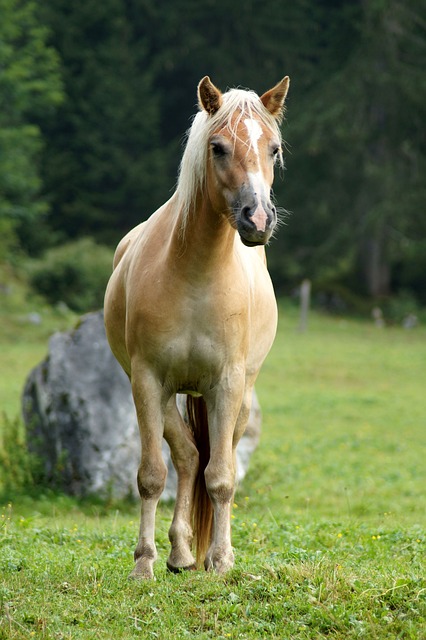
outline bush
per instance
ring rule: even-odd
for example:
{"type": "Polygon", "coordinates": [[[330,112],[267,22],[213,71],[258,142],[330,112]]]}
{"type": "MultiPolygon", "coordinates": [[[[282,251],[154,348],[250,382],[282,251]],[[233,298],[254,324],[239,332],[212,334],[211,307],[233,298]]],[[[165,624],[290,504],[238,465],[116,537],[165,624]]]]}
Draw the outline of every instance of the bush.
{"type": "Polygon", "coordinates": [[[18,252],[19,255],[19,244],[14,226],[11,220],[4,217],[0,217],[0,263],[11,262],[18,252]]]}
{"type": "Polygon", "coordinates": [[[0,490],[2,494],[29,489],[31,487],[42,482],[43,477],[42,466],[38,458],[29,452],[26,444],[25,429],[22,423],[17,419],[11,420],[4,414],[0,423],[0,490]]]}
{"type": "Polygon", "coordinates": [[[401,291],[398,296],[395,296],[384,301],[382,305],[383,314],[385,319],[391,323],[402,324],[410,318],[417,320],[415,321],[424,320],[425,311],[416,298],[410,291],[401,291]]]}
{"type": "Polygon", "coordinates": [[[106,285],[112,270],[113,253],[109,248],[98,245],[90,238],[85,238],[48,250],[42,259],[33,262],[30,267],[30,284],[36,292],[42,295],[52,304],[63,302],[71,309],[77,312],[86,312],[102,308],[106,285]]]}

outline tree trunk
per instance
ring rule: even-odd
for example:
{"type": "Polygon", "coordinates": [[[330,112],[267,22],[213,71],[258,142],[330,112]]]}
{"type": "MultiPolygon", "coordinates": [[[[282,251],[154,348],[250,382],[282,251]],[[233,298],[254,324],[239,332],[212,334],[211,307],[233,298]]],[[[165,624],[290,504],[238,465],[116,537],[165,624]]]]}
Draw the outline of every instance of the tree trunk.
{"type": "Polygon", "coordinates": [[[360,251],[360,264],[361,270],[368,294],[373,297],[389,296],[390,290],[391,271],[387,257],[387,237],[386,228],[382,226],[373,233],[370,238],[365,238],[361,244],[360,251]]]}

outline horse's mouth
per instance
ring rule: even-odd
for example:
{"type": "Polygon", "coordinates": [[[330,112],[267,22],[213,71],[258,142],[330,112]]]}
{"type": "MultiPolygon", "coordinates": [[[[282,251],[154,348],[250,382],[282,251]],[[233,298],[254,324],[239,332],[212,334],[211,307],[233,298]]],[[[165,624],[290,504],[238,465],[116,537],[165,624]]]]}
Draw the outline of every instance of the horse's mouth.
{"type": "Polygon", "coordinates": [[[253,247],[258,246],[265,245],[268,239],[256,241],[248,240],[244,238],[240,235],[241,240],[244,245],[248,247],[253,247]]]}
{"type": "Polygon", "coordinates": [[[238,231],[240,238],[243,244],[248,247],[263,246],[267,244],[270,239],[272,234],[272,230],[268,228],[265,232],[259,231],[254,231],[254,233],[251,229],[248,233],[246,229],[241,229],[242,224],[237,226],[239,226],[238,231]]]}

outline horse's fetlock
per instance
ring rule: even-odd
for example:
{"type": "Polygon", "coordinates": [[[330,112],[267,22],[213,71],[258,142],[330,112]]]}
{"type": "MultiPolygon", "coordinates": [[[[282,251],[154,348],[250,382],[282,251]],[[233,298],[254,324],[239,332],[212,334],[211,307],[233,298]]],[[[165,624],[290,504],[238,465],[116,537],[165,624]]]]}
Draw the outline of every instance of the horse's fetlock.
{"type": "Polygon", "coordinates": [[[175,523],[171,524],[168,534],[169,540],[172,545],[184,542],[190,547],[192,545],[193,537],[193,533],[192,529],[188,524],[184,523],[179,524],[175,523]]]}
{"type": "Polygon", "coordinates": [[[143,559],[155,561],[157,557],[157,552],[155,546],[145,541],[141,541],[137,546],[134,553],[134,560],[136,561],[140,558],[145,558],[143,559]]]}

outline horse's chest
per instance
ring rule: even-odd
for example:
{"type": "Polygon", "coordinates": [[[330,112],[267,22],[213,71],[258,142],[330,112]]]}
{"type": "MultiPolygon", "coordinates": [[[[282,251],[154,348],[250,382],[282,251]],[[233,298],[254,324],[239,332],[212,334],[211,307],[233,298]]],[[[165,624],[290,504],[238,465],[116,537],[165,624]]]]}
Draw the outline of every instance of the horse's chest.
{"type": "Polygon", "coordinates": [[[199,330],[186,332],[184,328],[180,333],[163,340],[156,354],[154,366],[163,385],[172,391],[177,392],[203,391],[214,385],[220,378],[230,359],[233,360],[235,356],[230,357],[231,355],[224,341],[218,340],[216,335],[212,332],[199,330]]]}
{"type": "Polygon", "coordinates": [[[269,316],[266,300],[273,299],[273,293],[265,295],[267,289],[255,287],[247,277],[245,271],[236,270],[234,279],[221,278],[209,287],[181,281],[171,273],[168,279],[162,278],[155,288],[141,287],[141,294],[134,302],[133,313],[128,314],[129,325],[135,337],[131,342],[136,345],[138,356],[158,377],[165,384],[173,390],[204,388],[213,384],[235,368],[248,367],[255,370],[260,363],[271,343],[264,321],[259,322],[259,309],[265,308],[269,316]]]}
{"type": "Polygon", "coordinates": [[[146,322],[140,333],[145,333],[146,340],[143,349],[146,357],[150,360],[164,380],[177,381],[172,386],[198,386],[200,379],[216,379],[230,362],[241,361],[247,350],[247,319],[242,309],[238,308],[227,309],[225,305],[198,304],[194,307],[189,300],[185,306],[177,304],[168,310],[162,318],[151,318],[149,331],[146,322]]]}
{"type": "Polygon", "coordinates": [[[231,358],[237,356],[240,351],[244,349],[246,333],[246,323],[241,322],[241,313],[229,314],[218,318],[211,312],[207,312],[188,317],[171,330],[168,336],[163,336],[162,343],[166,361],[178,363],[191,362],[194,367],[198,363],[203,367],[207,362],[212,365],[216,362],[220,363],[226,357],[231,358]]]}

